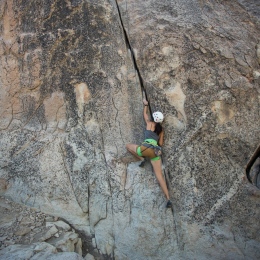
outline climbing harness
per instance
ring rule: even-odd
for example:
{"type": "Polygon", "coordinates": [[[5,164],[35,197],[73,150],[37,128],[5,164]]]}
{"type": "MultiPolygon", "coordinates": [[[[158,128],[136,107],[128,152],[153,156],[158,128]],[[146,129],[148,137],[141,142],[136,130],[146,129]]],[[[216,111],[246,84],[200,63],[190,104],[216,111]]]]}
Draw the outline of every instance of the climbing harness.
{"type": "Polygon", "coordinates": [[[158,145],[156,141],[151,139],[149,139],[145,140],[142,144],[147,144],[150,146],[145,149],[140,152],[142,152],[149,148],[155,149],[154,150],[154,152],[156,156],[161,156],[162,154],[162,148],[158,145]]]}

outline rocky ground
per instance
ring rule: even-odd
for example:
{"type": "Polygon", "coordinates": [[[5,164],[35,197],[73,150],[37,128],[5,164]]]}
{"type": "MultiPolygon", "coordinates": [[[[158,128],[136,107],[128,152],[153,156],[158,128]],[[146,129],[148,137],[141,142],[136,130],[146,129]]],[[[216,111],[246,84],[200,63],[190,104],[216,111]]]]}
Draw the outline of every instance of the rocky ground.
{"type": "MultiPolygon", "coordinates": [[[[16,257],[15,259],[47,259],[44,257],[53,257],[50,259],[61,259],[60,257],[68,256],[68,259],[82,259],[82,240],[79,235],[71,226],[60,219],[43,213],[36,209],[30,208],[13,202],[0,196],[0,259],[12,259],[16,257]],[[60,252],[66,252],[66,254],[60,254],[60,252]]],[[[91,254],[87,253],[88,249],[86,249],[85,257],[84,259],[92,260],[96,259],[91,254]]]]}

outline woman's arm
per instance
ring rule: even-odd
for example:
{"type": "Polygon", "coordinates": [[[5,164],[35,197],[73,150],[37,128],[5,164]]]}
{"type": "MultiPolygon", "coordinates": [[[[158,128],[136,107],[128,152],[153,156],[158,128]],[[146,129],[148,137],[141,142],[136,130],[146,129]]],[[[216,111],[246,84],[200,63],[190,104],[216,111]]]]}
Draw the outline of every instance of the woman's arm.
{"type": "Polygon", "coordinates": [[[150,122],[147,112],[148,105],[148,101],[145,99],[143,99],[144,108],[143,113],[144,119],[146,123],[150,122]]]}
{"type": "Polygon", "coordinates": [[[159,146],[162,146],[163,144],[164,135],[164,131],[163,129],[161,133],[160,133],[158,142],[159,146]]]}

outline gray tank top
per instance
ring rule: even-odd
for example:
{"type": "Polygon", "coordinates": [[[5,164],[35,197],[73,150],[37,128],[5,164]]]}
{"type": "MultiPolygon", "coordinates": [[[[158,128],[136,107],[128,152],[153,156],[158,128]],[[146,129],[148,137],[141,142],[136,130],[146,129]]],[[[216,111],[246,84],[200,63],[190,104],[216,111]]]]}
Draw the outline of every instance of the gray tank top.
{"type": "Polygon", "coordinates": [[[159,139],[159,136],[154,132],[150,130],[145,130],[145,139],[152,139],[156,141],[157,143],[159,139]]]}

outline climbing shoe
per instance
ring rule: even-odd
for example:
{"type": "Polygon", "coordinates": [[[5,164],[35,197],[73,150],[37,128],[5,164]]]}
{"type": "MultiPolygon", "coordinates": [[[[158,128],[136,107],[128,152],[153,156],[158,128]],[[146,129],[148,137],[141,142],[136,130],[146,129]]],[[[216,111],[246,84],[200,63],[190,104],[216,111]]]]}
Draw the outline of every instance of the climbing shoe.
{"type": "Polygon", "coordinates": [[[139,167],[144,167],[145,163],[145,160],[143,160],[139,165],[139,167]]]}
{"type": "Polygon", "coordinates": [[[172,208],[172,202],[169,200],[168,199],[166,206],[166,208],[172,208]]]}

